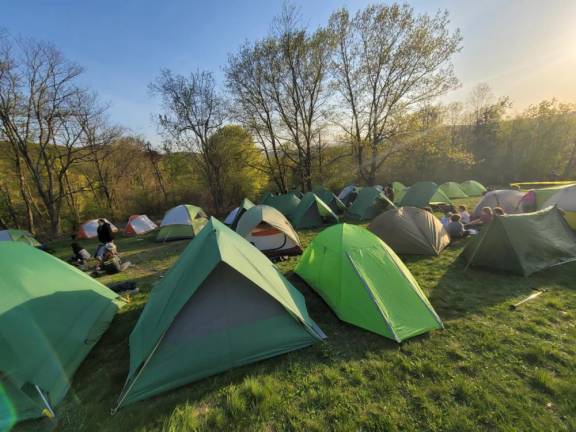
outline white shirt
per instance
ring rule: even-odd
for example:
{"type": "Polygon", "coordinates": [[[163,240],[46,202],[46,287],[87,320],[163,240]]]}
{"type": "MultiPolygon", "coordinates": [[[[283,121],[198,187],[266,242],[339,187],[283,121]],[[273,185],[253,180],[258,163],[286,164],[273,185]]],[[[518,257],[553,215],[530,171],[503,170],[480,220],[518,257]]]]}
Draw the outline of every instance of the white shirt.
{"type": "Polygon", "coordinates": [[[464,224],[469,224],[470,222],[470,214],[466,211],[462,211],[461,213],[460,211],[461,221],[464,224]]]}

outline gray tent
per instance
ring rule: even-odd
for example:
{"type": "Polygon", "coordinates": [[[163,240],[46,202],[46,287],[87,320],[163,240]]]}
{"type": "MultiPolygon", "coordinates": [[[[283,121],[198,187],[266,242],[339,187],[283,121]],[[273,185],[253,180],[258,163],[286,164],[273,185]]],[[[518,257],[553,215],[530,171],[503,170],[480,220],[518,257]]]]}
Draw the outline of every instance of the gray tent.
{"type": "Polygon", "coordinates": [[[517,190],[495,190],[486,193],[478,203],[473,212],[473,217],[479,217],[483,207],[489,207],[493,209],[495,207],[500,207],[507,213],[519,213],[518,207],[524,194],[517,190]]]}

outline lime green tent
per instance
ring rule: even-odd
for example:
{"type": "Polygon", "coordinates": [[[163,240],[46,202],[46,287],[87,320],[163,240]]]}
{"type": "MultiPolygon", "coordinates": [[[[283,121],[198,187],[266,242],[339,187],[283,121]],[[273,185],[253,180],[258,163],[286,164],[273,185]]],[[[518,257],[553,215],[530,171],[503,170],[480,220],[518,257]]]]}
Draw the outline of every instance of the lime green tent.
{"type": "Polygon", "coordinates": [[[405,194],[408,188],[402,183],[397,181],[393,181],[395,182],[392,182],[392,188],[394,195],[394,200],[395,204],[400,202],[401,200],[405,194]]]}
{"type": "Polygon", "coordinates": [[[209,222],[184,251],[177,262],[155,287],[130,337],[130,368],[128,378],[119,400],[118,407],[129,404],[223,371],[308,346],[325,337],[308,314],[304,298],[262,253],[237,234],[212,217],[209,222]]]}
{"type": "Polygon", "coordinates": [[[550,207],[536,212],[513,215],[495,216],[491,223],[482,230],[480,234],[467,244],[462,254],[467,262],[467,266],[475,266],[489,268],[527,276],[541,270],[569,262],[576,261],[576,235],[570,228],[557,207],[550,207]]]}
{"type": "Polygon", "coordinates": [[[422,208],[427,206],[430,204],[441,204],[439,203],[451,204],[450,200],[438,186],[435,182],[418,182],[410,187],[400,202],[400,206],[409,206],[422,208]]]}
{"type": "Polygon", "coordinates": [[[0,241],[16,241],[28,244],[28,245],[36,247],[42,244],[36,240],[29,232],[24,230],[9,229],[0,231],[0,241]]]}
{"type": "Polygon", "coordinates": [[[487,190],[482,184],[474,180],[468,180],[460,183],[460,188],[470,197],[482,196],[487,190]]]}
{"type": "Polygon", "coordinates": [[[315,187],[312,192],[314,192],[323,202],[329,206],[334,213],[339,214],[343,213],[346,209],[346,205],[331,191],[323,187],[315,187]]]}
{"type": "Polygon", "coordinates": [[[394,204],[390,202],[383,192],[379,188],[373,187],[366,187],[360,190],[356,198],[350,208],[348,208],[347,215],[352,219],[359,220],[359,221],[372,219],[388,208],[395,208],[394,204]]]}
{"type": "Polygon", "coordinates": [[[410,272],[394,252],[386,244],[370,231],[358,226],[346,224],[340,224],[324,230],[314,239],[305,251],[295,270],[326,302],[341,320],[400,342],[409,338],[444,326],[410,272]]]}
{"type": "Polygon", "coordinates": [[[93,278],[53,256],[19,242],[0,242],[0,430],[8,430],[16,422],[27,419],[53,415],[53,407],[59,403],[68,391],[73,374],[110,324],[117,310],[115,302],[116,294],[93,278]]]}
{"type": "Polygon", "coordinates": [[[161,223],[159,231],[155,240],[160,242],[187,239],[194,238],[207,222],[207,216],[202,208],[192,205],[179,205],[167,211],[161,223]]]}
{"type": "Polygon", "coordinates": [[[229,213],[224,222],[227,225],[231,227],[231,229],[235,230],[238,222],[244,213],[255,205],[253,202],[246,198],[242,202],[240,206],[235,208],[229,213]]]}
{"type": "Polygon", "coordinates": [[[304,195],[299,204],[292,214],[290,218],[294,228],[299,229],[304,229],[320,227],[326,224],[334,224],[339,222],[339,218],[331,209],[331,208],[312,192],[309,192],[304,195]]]}
{"type": "Polygon", "coordinates": [[[454,182],[447,182],[442,184],[439,188],[449,199],[462,198],[467,198],[468,196],[462,189],[458,183],[454,182]]]}
{"type": "Polygon", "coordinates": [[[275,208],[287,217],[290,217],[297,207],[300,202],[300,198],[296,194],[292,193],[289,193],[281,195],[270,195],[260,204],[264,204],[275,208]]]}

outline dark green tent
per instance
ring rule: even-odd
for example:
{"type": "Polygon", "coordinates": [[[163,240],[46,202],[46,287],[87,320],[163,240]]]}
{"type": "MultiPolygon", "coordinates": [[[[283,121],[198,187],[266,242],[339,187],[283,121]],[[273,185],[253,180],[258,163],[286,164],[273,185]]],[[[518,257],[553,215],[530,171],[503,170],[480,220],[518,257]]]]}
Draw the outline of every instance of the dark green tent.
{"type": "Polygon", "coordinates": [[[408,189],[400,202],[400,206],[409,206],[422,208],[432,204],[444,203],[449,204],[451,203],[450,199],[443,193],[436,183],[432,182],[417,182],[408,189]]]}
{"type": "Polygon", "coordinates": [[[527,276],[541,270],[576,260],[576,235],[570,228],[557,207],[551,207],[537,212],[513,215],[495,216],[491,223],[482,230],[480,234],[468,243],[462,254],[467,262],[467,266],[475,266],[489,268],[527,276]]]}
{"type": "Polygon", "coordinates": [[[333,224],[339,222],[339,218],[331,209],[331,208],[312,192],[308,192],[303,197],[298,207],[294,211],[290,219],[295,229],[304,229],[320,227],[326,224],[333,224]]]}
{"type": "Polygon", "coordinates": [[[0,430],[9,430],[14,423],[26,419],[52,415],[53,409],[62,400],[69,389],[72,376],[106,330],[117,311],[116,294],[86,274],[49,254],[19,242],[0,242],[0,430]]]}
{"type": "Polygon", "coordinates": [[[262,253],[233,231],[212,217],[209,222],[185,250],[176,263],[154,289],[130,337],[130,368],[128,378],[118,403],[120,407],[229,369],[285,353],[311,345],[325,336],[308,315],[304,298],[262,253]]]}
{"type": "Polygon", "coordinates": [[[300,198],[296,194],[292,193],[288,193],[281,195],[269,195],[265,201],[261,203],[275,208],[287,217],[290,217],[300,202],[300,198]]]}
{"type": "Polygon", "coordinates": [[[323,187],[316,187],[312,190],[319,198],[331,208],[334,213],[339,214],[343,213],[346,209],[346,205],[331,191],[323,187]]]}
{"type": "Polygon", "coordinates": [[[368,220],[374,218],[383,211],[389,208],[395,208],[394,204],[390,202],[383,192],[378,187],[364,187],[358,194],[350,208],[348,209],[347,214],[350,218],[358,220],[368,220]]]}
{"type": "Polygon", "coordinates": [[[227,225],[231,227],[231,229],[235,230],[238,222],[244,213],[251,208],[254,207],[254,203],[248,199],[246,197],[242,202],[240,206],[235,208],[229,213],[224,222],[227,225]]]}

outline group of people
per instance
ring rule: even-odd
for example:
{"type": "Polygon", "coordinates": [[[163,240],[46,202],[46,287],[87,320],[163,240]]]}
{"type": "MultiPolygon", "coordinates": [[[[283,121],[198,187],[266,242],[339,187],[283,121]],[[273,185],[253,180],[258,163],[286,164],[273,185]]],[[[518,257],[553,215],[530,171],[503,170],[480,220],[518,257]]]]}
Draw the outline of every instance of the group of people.
{"type": "MultiPolygon", "coordinates": [[[[115,274],[124,270],[130,263],[122,263],[119,256],[117,247],[114,242],[114,234],[111,225],[104,219],[98,219],[97,237],[100,243],[97,247],[93,257],[97,260],[97,264],[92,274],[96,276],[104,274],[115,274]]],[[[74,241],[70,244],[73,254],[70,258],[69,262],[80,267],[85,267],[87,260],[93,258],[91,254],[76,241],[75,234],[71,237],[74,241]]]]}
{"type": "Polygon", "coordinates": [[[489,207],[483,207],[478,217],[473,220],[465,205],[460,205],[457,211],[448,211],[441,219],[442,224],[443,224],[452,240],[464,238],[482,228],[481,227],[490,223],[495,215],[504,215],[505,211],[500,207],[496,207],[493,209],[489,207]]]}

